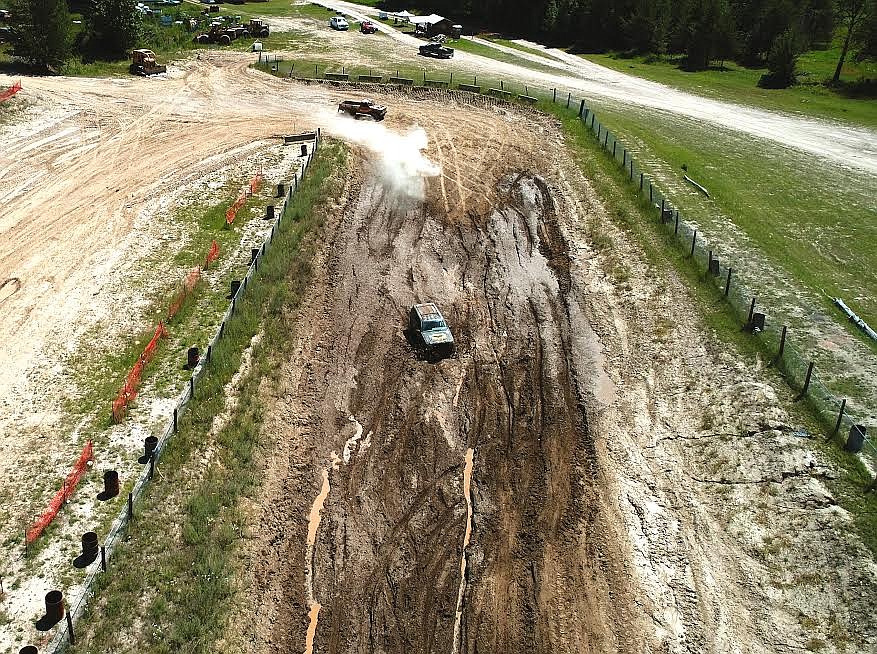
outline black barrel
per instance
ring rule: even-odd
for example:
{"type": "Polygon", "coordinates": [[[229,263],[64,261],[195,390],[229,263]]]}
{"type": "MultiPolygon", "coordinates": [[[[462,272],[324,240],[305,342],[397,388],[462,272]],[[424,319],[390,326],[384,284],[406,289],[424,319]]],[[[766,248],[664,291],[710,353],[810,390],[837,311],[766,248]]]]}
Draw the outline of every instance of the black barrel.
{"type": "Polygon", "coordinates": [[[104,485],[104,491],[98,494],[98,499],[104,501],[118,496],[120,488],[119,476],[117,470],[108,470],[103,473],[104,485]]]}
{"type": "Polygon", "coordinates": [[[238,292],[241,286],[241,280],[232,280],[230,286],[230,294],[227,299],[232,299],[238,292]]]}
{"type": "Polygon", "coordinates": [[[301,155],[302,157],[306,157],[308,153],[307,144],[302,144],[301,147],[301,155]]]}
{"type": "Polygon", "coordinates": [[[19,654],[38,654],[38,651],[36,647],[32,645],[28,645],[23,647],[19,650],[19,654]]]}
{"type": "Polygon", "coordinates": [[[96,532],[90,531],[84,533],[81,538],[82,550],[82,554],[89,556],[93,555],[96,557],[99,550],[98,537],[96,532]]]}
{"type": "Polygon", "coordinates": [[[193,369],[197,366],[200,359],[200,351],[198,347],[193,346],[187,349],[187,363],[186,365],[189,370],[193,369]]]}
{"type": "Polygon", "coordinates": [[[284,196],[285,196],[286,192],[285,184],[281,183],[277,183],[277,190],[276,197],[280,198],[284,196]]]}
{"type": "Polygon", "coordinates": [[[864,425],[853,425],[850,429],[847,441],[844,448],[847,452],[857,453],[861,452],[865,440],[866,428],[864,425]]]}
{"type": "Polygon", "coordinates": [[[260,248],[251,248],[251,264],[256,261],[259,255],[260,248]]]}
{"type": "Polygon", "coordinates": [[[147,464],[155,452],[158,442],[158,438],[154,436],[149,436],[144,439],[144,455],[139,458],[138,462],[142,464],[147,464]]]}
{"type": "Polygon", "coordinates": [[[46,617],[48,623],[55,624],[63,618],[65,613],[63,597],[63,593],[58,590],[52,590],[45,595],[46,617]]]}
{"type": "Polygon", "coordinates": [[[275,218],[275,206],[273,205],[267,205],[266,208],[266,212],[265,219],[268,220],[274,220],[275,218]]]}

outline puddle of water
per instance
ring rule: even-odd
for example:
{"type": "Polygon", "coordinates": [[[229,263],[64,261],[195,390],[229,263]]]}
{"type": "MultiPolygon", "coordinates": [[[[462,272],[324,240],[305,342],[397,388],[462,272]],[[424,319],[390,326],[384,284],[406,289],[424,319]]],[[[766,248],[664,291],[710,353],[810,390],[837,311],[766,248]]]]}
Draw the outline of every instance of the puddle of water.
{"type": "Polygon", "coordinates": [[[321,515],[325,501],[331,489],[329,478],[329,467],[322,469],[323,480],[320,492],[315,499],[310,510],[308,525],[306,555],[306,586],[309,611],[309,623],[306,634],[306,642],[304,654],[313,654],[313,643],[316,631],[321,604],[315,600],[313,586],[313,576],[314,572],[313,559],[315,542],[321,519],[321,515]]]}
{"type": "MultiPolygon", "coordinates": [[[[355,423],[356,429],[355,434],[346,441],[341,457],[334,451],[330,452],[329,465],[322,470],[323,479],[321,489],[313,503],[309,514],[306,547],[306,584],[309,622],[307,628],[304,654],[313,654],[313,645],[317,627],[319,614],[322,606],[315,598],[313,585],[314,567],[314,552],[318,530],[324,505],[331,489],[329,474],[330,469],[338,470],[341,463],[348,464],[364,431],[363,426],[351,415],[349,420],[355,423]]],[[[367,446],[371,436],[370,431],[363,443],[363,450],[367,446]]]]}
{"type": "Polygon", "coordinates": [[[318,617],[321,605],[313,600],[310,604],[309,614],[309,623],[306,634],[306,643],[304,653],[307,654],[313,654],[313,643],[316,631],[318,621],[318,617]]]}
{"type": "Polygon", "coordinates": [[[465,457],[463,491],[467,506],[467,518],[463,544],[463,550],[460,565],[460,571],[461,575],[455,616],[452,654],[457,654],[459,650],[460,628],[462,613],[462,607],[466,585],[466,579],[467,555],[466,550],[469,544],[471,535],[473,509],[471,499],[471,480],[474,461],[474,448],[468,448],[465,457]]]}
{"type": "Polygon", "coordinates": [[[343,451],[342,457],[345,464],[349,463],[351,457],[354,449],[356,448],[357,443],[362,436],[363,432],[363,427],[354,416],[350,416],[349,420],[355,424],[356,430],[354,435],[346,441],[343,451]]]}

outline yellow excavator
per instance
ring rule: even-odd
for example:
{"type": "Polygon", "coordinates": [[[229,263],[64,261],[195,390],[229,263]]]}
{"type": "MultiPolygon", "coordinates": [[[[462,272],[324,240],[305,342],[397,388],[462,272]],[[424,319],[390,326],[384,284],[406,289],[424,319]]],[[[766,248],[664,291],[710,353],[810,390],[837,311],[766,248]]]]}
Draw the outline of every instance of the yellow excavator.
{"type": "Polygon", "coordinates": [[[163,65],[158,65],[156,61],[156,57],[153,51],[145,49],[137,49],[132,52],[132,61],[130,68],[130,73],[144,76],[148,76],[167,72],[167,67],[163,65]]]}

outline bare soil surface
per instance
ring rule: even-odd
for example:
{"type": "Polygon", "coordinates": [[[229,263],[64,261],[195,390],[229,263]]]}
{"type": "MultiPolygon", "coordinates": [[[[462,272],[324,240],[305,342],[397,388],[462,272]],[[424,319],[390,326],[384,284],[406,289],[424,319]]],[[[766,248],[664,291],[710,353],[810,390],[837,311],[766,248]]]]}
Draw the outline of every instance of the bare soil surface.
{"type": "MultiPolygon", "coordinates": [[[[315,265],[316,281],[297,319],[281,385],[264,389],[272,448],[265,457],[265,491],[251,511],[253,539],[244,556],[252,575],[227,632],[239,651],[392,652],[776,652],[821,646],[827,651],[873,651],[876,569],[826,485],[839,472],[796,433],[775,392],[739,360],[721,353],[705,338],[680,281],[643,265],[641,255],[611,223],[586,180],[566,165],[560,128],[548,118],[481,99],[473,104],[452,93],[423,91],[375,98],[394,107],[386,125],[401,132],[419,124],[429,136],[428,156],[443,167],[441,176],[428,178],[424,202],[390,193],[371,155],[362,151],[315,265]],[[408,306],[427,298],[439,302],[459,342],[458,357],[433,363],[415,358],[402,333],[408,306]],[[597,252],[591,241],[595,229],[608,235],[614,247],[597,252]]],[[[19,429],[32,389],[50,389],[57,363],[46,344],[63,344],[93,312],[124,314],[111,294],[93,296],[94,263],[120,250],[136,260],[150,231],[136,229],[134,218],[147,202],[206,162],[227,159],[247,143],[325,123],[344,89],[286,82],[249,70],[250,55],[216,52],[174,67],[166,80],[32,79],[22,92],[34,105],[34,118],[11,129],[2,164],[3,193],[1,277],[18,279],[0,315],[2,389],[16,399],[3,409],[3,492],[14,495],[14,474],[39,472],[30,464],[42,455],[69,462],[74,448],[47,390],[30,418],[33,432],[19,429]],[[87,139],[75,128],[98,123],[87,139]]]]}
{"type": "Polygon", "coordinates": [[[825,485],[838,472],[793,430],[775,392],[739,361],[715,350],[703,335],[679,281],[643,267],[639,253],[611,226],[586,181],[557,163],[563,142],[551,121],[499,107],[457,108],[450,119],[396,100],[397,122],[417,121],[431,137],[428,154],[444,168],[440,178],[429,179],[425,203],[400,203],[375,176],[371,155],[365,153],[349,182],[314,267],[321,272],[298,317],[281,385],[263,390],[269,411],[264,429],[274,443],[265,457],[266,483],[262,497],[250,509],[254,539],[242,563],[248,581],[233,625],[245,625],[234,646],[245,652],[778,652],[820,646],[829,651],[868,651],[877,641],[866,615],[877,602],[874,565],[825,485]],[[418,359],[402,335],[409,306],[425,299],[439,302],[459,342],[457,357],[434,363],[418,359]],[[593,251],[589,234],[606,231],[616,245],[608,254],[593,251]]]}

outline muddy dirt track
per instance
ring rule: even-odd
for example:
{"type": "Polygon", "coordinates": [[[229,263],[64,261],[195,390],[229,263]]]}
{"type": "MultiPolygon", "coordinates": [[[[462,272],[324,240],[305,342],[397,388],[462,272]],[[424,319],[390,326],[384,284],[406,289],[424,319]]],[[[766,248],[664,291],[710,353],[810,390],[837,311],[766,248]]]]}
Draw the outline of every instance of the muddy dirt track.
{"type": "Polygon", "coordinates": [[[559,162],[563,147],[551,123],[495,107],[472,111],[491,117],[493,129],[476,134],[429,124],[430,154],[444,167],[441,177],[430,179],[424,204],[401,203],[376,179],[370,155],[358,152],[342,203],[333,214],[315,270],[321,270],[295,325],[281,385],[265,389],[269,447],[264,494],[250,510],[255,540],[245,561],[247,606],[231,622],[244,627],[239,646],[246,652],[775,652],[803,647],[811,634],[799,625],[801,615],[830,615],[832,603],[844,603],[843,628],[858,645],[876,636],[856,625],[875,598],[872,571],[840,560],[868,560],[860,545],[843,537],[848,519],[821,483],[836,473],[793,432],[772,388],[751,379],[752,371],[707,347],[677,280],[654,281],[655,273],[610,225],[587,184],[559,162]],[[459,341],[458,357],[435,364],[416,359],[403,334],[408,307],[425,299],[439,301],[459,341]],[[596,254],[586,235],[596,221],[614,239],[611,256],[596,254]],[[825,596],[815,602],[802,579],[824,575],[825,596]],[[804,561],[784,554],[828,534],[804,561]],[[621,283],[611,272],[615,255],[628,262],[621,283]],[[863,603],[849,604],[849,594],[865,588],[863,603]],[[767,556],[762,550],[779,537],[784,544],[767,556]],[[464,148],[482,155],[475,160],[455,154],[464,148]],[[527,119],[529,140],[515,128],[527,119]],[[744,446],[735,442],[732,433],[753,439],[744,446]]]}
{"type": "MultiPolygon", "coordinates": [[[[227,639],[245,652],[783,652],[804,649],[813,638],[841,638],[859,652],[877,644],[869,618],[877,605],[874,564],[825,484],[839,474],[795,430],[772,387],[760,381],[757,369],[721,352],[704,336],[680,280],[651,268],[599,205],[589,184],[567,160],[560,128],[549,118],[480,99],[474,104],[438,91],[419,96],[377,97],[393,106],[389,129],[424,128],[430,140],[427,155],[443,168],[440,176],[427,179],[424,202],[389,193],[368,153],[354,146],[350,176],[336,179],[344,194],[329,216],[305,304],[291,322],[289,354],[278,385],[265,383],[267,451],[262,495],[249,509],[251,539],[242,546],[245,593],[229,624],[227,639]],[[439,301],[459,342],[458,357],[434,363],[416,359],[402,334],[408,306],[422,299],[439,301]],[[596,247],[595,233],[612,247],[596,247]]],[[[53,375],[42,354],[95,312],[118,313],[119,295],[110,287],[81,303],[95,274],[84,265],[129,242],[133,259],[145,237],[135,218],[191,170],[236,157],[248,142],[314,126],[345,91],[280,81],[247,69],[249,56],[224,54],[184,63],[170,80],[33,80],[29,93],[36,102],[53,95],[59,112],[40,129],[12,134],[2,167],[4,191],[2,276],[21,280],[0,318],[0,363],[28,372],[32,392],[53,375]],[[69,128],[84,119],[100,126],[77,136],[69,128]]],[[[12,428],[4,438],[4,480],[34,471],[23,463],[64,448],[12,428]]],[[[30,388],[14,375],[1,380],[16,393],[30,388]]],[[[45,410],[34,418],[44,433],[52,428],[45,410]]],[[[21,417],[28,403],[9,404],[21,417]]]]}
{"type": "MultiPolygon", "coordinates": [[[[325,291],[308,326],[308,350],[300,353],[292,407],[281,409],[299,418],[284,436],[297,452],[299,443],[335,444],[334,456],[325,446],[317,466],[328,472],[328,486],[315,545],[302,556],[302,533],[282,529],[288,540],[262,573],[298,610],[277,626],[273,644],[290,652],[301,648],[308,600],[320,602],[314,651],[343,652],[526,652],[639,651],[637,631],[616,629],[633,603],[624,591],[623,565],[606,540],[612,529],[601,490],[600,466],[587,423],[585,403],[594,375],[587,367],[591,358],[574,325],[580,311],[570,294],[569,255],[549,185],[533,174],[525,152],[482,135],[481,147],[503,166],[483,168],[482,181],[498,183],[487,200],[451,181],[472,174],[445,150],[453,141],[436,140],[445,172],[425,204],[408,208],[371,178],[352,186],[344,221],[334,235],[325,291]],[[458,357],[435,364],[416,359],[402,334],[408,308],[416,301],[438,301],[459,339],[458,357]],[[463,475],[468,450],[474,461],[471,483],[471,546],[466,550],[461,598],[461,563],[469,513],[463,475]],[[272,567],[277,559],[297,562],[281,572],[272,567]]],[[[309,497],[283,492],[272,510],[307,516],[309,497]]]]}

